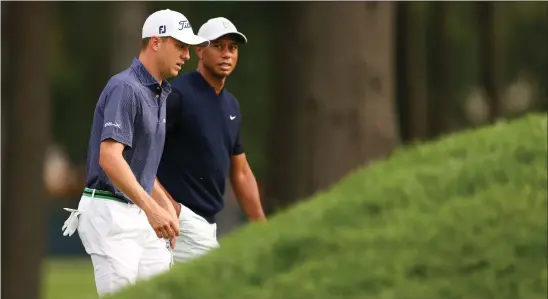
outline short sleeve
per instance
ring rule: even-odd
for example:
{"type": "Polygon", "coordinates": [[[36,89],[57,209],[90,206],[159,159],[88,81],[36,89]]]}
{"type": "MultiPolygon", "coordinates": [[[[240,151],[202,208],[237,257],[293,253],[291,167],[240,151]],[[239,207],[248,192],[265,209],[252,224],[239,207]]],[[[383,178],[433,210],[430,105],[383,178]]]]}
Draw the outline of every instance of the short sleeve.
{"type": "Polygon", "coordinates": [[[114,87],[110,91],[106,98],[104,109],[104,120],[103,129],[101,135],[101,141],[108,139],[112,139],[129,147],[132,147],[133,138],[135,129],[134,124],[138,109],[138,101],[132,87],[126,84],[121,84],[114,87]]]}
{"type": "Polygon", "coordinates": [[[166,128],[168,132],[170,132],[176,129],[180,120],[181,116],[182,106],[182,97],[180,93],[177,89],[173,88],[166,101],[166,128]]]}
{"type": "Polygon", "coordinates": [[[244,153],[244,148],[242,140],[241,135],[242,117],[238,101],[234,98],[233,99],[233,105],[234,105],[237,112],[238,117],[239,121],[237,129],[237,132],[235,141],[233,145],[232,151],[232,155],[239,155],[244,153]]]}
{"type": "Polygon", "coordinates": [[[241,137],[241,120],[238,126],[238,130],[234,144],[232,152],[232,155],[239,155],[244,153],[244,148],[243,143],[241,137]]]}

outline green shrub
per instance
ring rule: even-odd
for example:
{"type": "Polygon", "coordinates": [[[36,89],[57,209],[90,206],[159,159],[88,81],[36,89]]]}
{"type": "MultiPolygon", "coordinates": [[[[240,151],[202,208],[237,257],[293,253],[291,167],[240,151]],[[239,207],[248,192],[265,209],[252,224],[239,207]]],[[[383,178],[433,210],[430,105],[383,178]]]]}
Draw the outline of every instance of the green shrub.
{"type": "Polygon", "coordinates": [[[122,291],[113,298],[188,299],[226,298],[237,299],[330,299],[334,298],[387,299],[545,299],[547,290],[547,115],[535,115],[473,131],[459,133],[432,143],[399,151],[389,159],[352,174],[330,190],[271,219],[267,225],[248,225],[222,240],[221,247],[205,257],[184,265],[177,265],[172,272],[122,291]]]}

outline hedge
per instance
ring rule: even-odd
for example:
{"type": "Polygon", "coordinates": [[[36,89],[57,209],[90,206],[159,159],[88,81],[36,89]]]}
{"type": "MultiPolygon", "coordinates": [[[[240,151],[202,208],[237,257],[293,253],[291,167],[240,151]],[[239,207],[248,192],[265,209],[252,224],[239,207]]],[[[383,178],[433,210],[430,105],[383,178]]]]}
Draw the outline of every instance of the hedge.
{"type": "Polygon", "coordinates": [[[118,293],[112,298],[189,299],[328,299],[338,298],[383,299],[545,299],[547,290],[547,116],[543,114],[528,116],[508,122],[501,122],[489,127],[458,133],[433,142],[400,150],[388,159],[351,174],[331,189],[272,218],[267,225],[253,224],[243,227],[222,240],[220,248],[201,258],[187,264],[175,266],[171,272],[148,281],[142,282],[118,293]]]}

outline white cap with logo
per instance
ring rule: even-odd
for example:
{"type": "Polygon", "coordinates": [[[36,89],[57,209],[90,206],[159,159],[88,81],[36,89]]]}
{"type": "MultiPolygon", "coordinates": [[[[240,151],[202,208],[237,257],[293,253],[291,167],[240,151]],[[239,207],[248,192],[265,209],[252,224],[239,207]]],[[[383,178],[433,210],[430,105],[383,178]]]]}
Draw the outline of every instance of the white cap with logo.
{"type": "Polygon", "coordinates": [[[153,12],[146,20],[142,29],[142,39],[155,36],[160,37],[172,37],[188,45],[195,45],[206,46],[210,44],[208,40],[194,34],[190,23],[184,15],[178,12],[167,9],[153,12]]]}
{"type": "Polygon", "coordinates": [[[243,44],[247,43],[247,39],[245,35],[238,31],[233,23],[227,19],[223,17],[219,17],[210,19],[205,23],[201,26],[198,32],[198,36],[202,37],[208,40],[215,40],[225,35],[229,34],[233,34],[238,37],[243,44]]]}

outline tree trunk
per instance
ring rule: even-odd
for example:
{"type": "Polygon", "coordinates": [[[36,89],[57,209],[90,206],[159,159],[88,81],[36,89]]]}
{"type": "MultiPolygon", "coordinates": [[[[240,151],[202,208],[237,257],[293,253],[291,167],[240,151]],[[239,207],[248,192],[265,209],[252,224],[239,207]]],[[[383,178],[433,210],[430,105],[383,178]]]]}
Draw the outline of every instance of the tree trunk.
{"type": "Polygon", "coordinates": [[[423,21],[424,14],[421,11],[425,3],[413,2],[399,2],[398,5],[398,65],[398,93],[401,100],[401,115],[402,123],[401,128],[402,139],[409,142],[427,139],[429,135],[428,118],[427,80],[426,61],[426,42],[425,25],[423,21]]]}
{"type": "Polygon", "coordinates": [[[45,251],[46,219],[46,206],[47,202],[43,182],[43,170],[45,150],[50,136],[50,111],[48,62],[50,10],[52,4],[47,2],[14,2],[2,4],[2,8],[8,10],[7,18],[8,25],[1,28],[9,28],[9,32],[3,32],[3,39],[8,39],[9,67],[8,90],[3,99],[7,129],[2,132],[7,135],[3,149],[3,168],[2,184],[4,188],[2,196],[2,251],[3,273],[8,274],[3,276],[2,298],[23,298],[27,299],[40,298],[41,282],[41,264],[45,251]]]}
{"type": "Polygon", "coordinates": [[[449,5],[452,4],[441,1],[432,3],[432,8],[429,12],[430,16],[430,27],[433,31],[432,37],[435,42],[435,49],[432,53],[432,68],[433,72],[430,76],[430,84],[429,88],[431,97],[429,97],[429,125],[431,137],[435,138],[447,133],[451,132],[453,116],[456,109],[451,91],[451,83],[453,71],[449,40],[447,36],[448,32],[448,23],[449,5]]]}
{"type": "Polygon", "coordinates": [[[499,75],[501,72],[499,68],[501,61],[498,57],[499,53],[497,49],[496,40],[495,15],[495,3],[485,2],[477,2],[476,5],[479,43],[480,73],[480,81],[485,90],[487,96],[489,108],[489,121],[493,122],[498,118],[503,117],[503,112],[500,97],[498,93],[499,85],[499,75]]]}
{"type": "Polygon", "coordinates": [[[279,64],[279,95],[274,101],[270,150],[270,173],[266,187],[269,211],[281,207],[328,187],[339,180],[350,171],[389,154],[399,142],[394,105],[393,43],[393,3],[388,2],[324,3],[303,3],[288,3],[289,16],[279,29],[279,37],[287,41],[275,57],[287,60],[279,64]]]}
{"type": "Polygon", "coordinates": [[[133,57],[138,57],[142,38],[140,27],[141,29],[148,15],[146,2],[133,2],[115,1],[110,3],[110,22],[116,30],[112,30],[111,41],[110,69],[113,74],[117,73],[130,66],[132,62],[133,57]]]}

